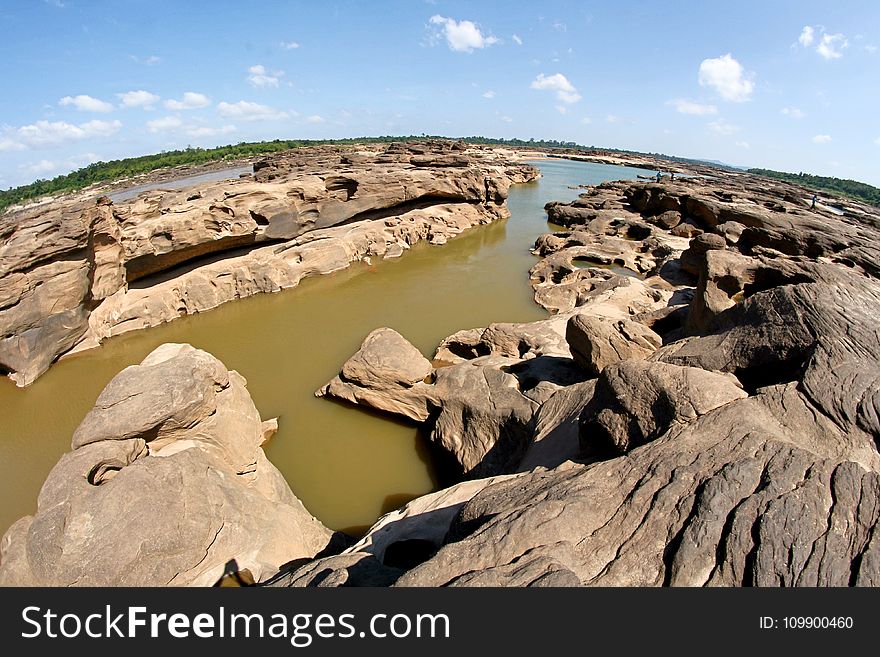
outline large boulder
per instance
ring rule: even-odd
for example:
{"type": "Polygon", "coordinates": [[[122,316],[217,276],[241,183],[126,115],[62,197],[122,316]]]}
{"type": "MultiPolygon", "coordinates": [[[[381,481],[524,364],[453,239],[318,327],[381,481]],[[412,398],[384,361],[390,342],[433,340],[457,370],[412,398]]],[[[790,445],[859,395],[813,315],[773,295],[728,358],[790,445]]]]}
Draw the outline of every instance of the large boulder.
{"type": "Polygon", "coordinates": [[[664,363],[637,361],[627,361],[605,367],[597,382],[593,396],[581,415],[581,441],[586,450],[593,450],[598,442],[616,453],[623,453],[658,438],[675,424],[689,422],[721,406],[748,396],[733,376],[690,367],[681,367],[664,363]]]}
{"type": "Polygon", "coordinates": [[[608,365],[629,359],[645,359],[663,344],[661,337],[641,323],[627,319],[613,321],[603,317],[584,314],[576,314],[569,319],[566,329],[566,339],[570,347],[573,359],[592,376],[598,376],[608,365]]]}
{"type": "Polygon", "coordinates": [[[246,381],[210,355],[187,345],[163,344],[138,365],[127,368],[111,381],[74,435],[72,449],[55,466],[41,489],[36,515],[18,520],[2,538],[0,584],[21,586],[130,586],[209,585],[217,581],[230,561],[260,582],[291,560],[313,557],[327,546],[333,533],[310,515],[260,448],[272,424],[263,423],[245,387],[246,381]]]}

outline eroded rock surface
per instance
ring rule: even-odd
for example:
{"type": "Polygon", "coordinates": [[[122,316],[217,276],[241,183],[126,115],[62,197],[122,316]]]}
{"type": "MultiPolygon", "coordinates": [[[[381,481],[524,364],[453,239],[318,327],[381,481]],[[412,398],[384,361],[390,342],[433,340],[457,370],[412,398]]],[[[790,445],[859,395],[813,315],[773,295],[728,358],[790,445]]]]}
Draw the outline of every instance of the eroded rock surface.
{"type": "Polygon", "coordinates": [[[0,586],[130,586],[211,585],[219,579],[230,559],[261,581],[292,560],[313,557],[327,546],[333,535],[302,506],[276,468],[266,458],[261,446],[273,426],[263,423],[247,391],[245,379],[213,357],[188,345],[165,344],[153,351],[140,365],[128,367],[110,382],[73,436],[72,450],[60,459],[41,488],[36,515],[20,519],[8,530],[0,545],[0,586]]]}
{"type": "Polygon", "coordinates": [[[115,203],[93,193],[4,214],[0,221],[0,369],[22,386],[32,382],[63,354],[96,346],[107,337],[168,322],[184,315],[205,311],[231,300],[297,286],[303,277],[331,273],[363,259],[398,256],[421,239],[440,245],[469,228],[507,217],[506,199],[510,185],[537,177],[536,168],[518,163],[511,152],[439,141],[420,144],[347,147],[318,147],[274,155],[255,163],[253,177],[202,184],[178,190],[158,189],[115,203]]]}
{"type": "MultiPolygon", "coordinates": [[[[460,331],[441,343],[437,356],[458,366],[468,364],[510,373],[546,358],[539,350],[551,345],[557,375],[566,361],[587,379],[556,385],[549,396],[533,395],[536,407],[506,465],[492,473],[518,473],[501,481],[486,481],[454,514],[441,544],[420,551],[412,544],[408,561],[387,572],[385,582],[401,586],[681,585],[876,586],[880,581],[880,328],[880,283],[875,263],[880,261],[880,212],[857,203],[845,203],[840,215],[821,204],[812,211],[797,187],[735,175],[728,180],[691,179],[673,183],[607,183],[590,189],[575,203],[547,205],[551,222],[570,228],[538,238],[534,251],[542,258],[531,271],[536,300],[556,315],[539,323],[460,331]],[[568,342],[568,354],[548,333],[568,342]]],[[[340,582],[358,583],[358,573],[342,563],[327,563],[340,582]]],[[[366,550],[372,532],[345,557],[352,563],[376,558],[366,550]]],[[[545,380],[528,384],[539,391],[553,379],[545,369],[545,380]]],[[[457,403],[438,394],[432,404],[457,403]]]]}

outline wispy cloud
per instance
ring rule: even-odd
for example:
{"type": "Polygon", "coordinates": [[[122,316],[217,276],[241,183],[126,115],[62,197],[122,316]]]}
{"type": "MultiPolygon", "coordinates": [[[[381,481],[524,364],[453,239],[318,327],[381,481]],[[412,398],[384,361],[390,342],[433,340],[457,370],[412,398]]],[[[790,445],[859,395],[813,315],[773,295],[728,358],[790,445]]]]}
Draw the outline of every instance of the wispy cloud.
{"type": "Polygon", "coordinates": [[[820,144],[828,143],[832,141],[832,136],[825,134],[818,134],[813,137],[812,140],[813,143],[820,144]]]}
{"type": "Polygon", "coordinates": [[[804,47],[808,47],[812,45],[814,41],[815,32],[812,26],[807,25],[803,27],[802,31],[798,39],[799,44],[804,47]]]}
{"type": "Polygon", "coordinates": [[[300,44],[296,41],[284,42],[282,41],[280,45],[283,49],[287,50],[291,50],[300,48],[300,44]]]}
{"type": "Polygon", "coordinates": [[[666,102],[667,105],[674,107],[676,111],[683,114],[696,115],[712,115],[717,114],[717,106],[710,104],[704,104],[684,99],[674,99],[666,102]]]}
{"type": "Polygon", "coordinates": [[[167,116],[158,119],[147,121],[146,125],[150,132],[155,133],[173,130],[179,128],[183,125],[183,121],[179,117],[173,116],[167,116]]]}
{"type": "Polygon", "coordinates": [[[59,105],[64,106],[72,106],[79,111],[106,113],[112,112],[114,108],[112,104],[87,95],[78,95],[76,96],[65,96],[59,100],[59,105]]]}
{"type": "Polygon", "coordinates": [[[139,90],[116,94],[121,101],[122,107],[127,108],[141,107],[146,108],[150,108],[160,100],[160,96],[144,90],[139,90]]]}
{"type": "Polygon", "coordinates": [[[785,107],[780,110],[781,114],[789,117],[793,119],[799,120],[805,118],[806,114],[798,108],[794,107],[785,107]]]}
{"type": "Polygon", "coordinates": [[[735,102],[744,102],[750,100],[755,84],[745,72],[742,65],[728,53],[720,57],[707,59],[701,62],[699,69],[698,80],[700,85],[713,88],[723,100],[735,102]]]}
{"type": "Polygon", "coordinates": [[[284,74],[284,71],[278,70],[270,72],[262,65],[257,64],[248,68],[249,73],[248,80],[251,85],[257,88],[272,87],[278,87],[280,79],[284,74]]]}
{"type": "Polygon", "coordinates": [[[523,43],[522,39],[516,34],[511,35],[511,40],[517,45],[521,46],[523,43]]]}
{"type": "Polygon", "coordinates": [[[482,94],[483,99],[484,98],[489,99],[494,99],[496,96],[496,92],[492,90],[489,90],[482,94]]]}
{"type": "Polygon", "coordinates": [[[578,92],[575,86],[562,74],[558,73],[548,76],[540,73],[530,85],[532,89],[554,91],[558,100],[564,103],[571,104],[578,102],[582,97],[578,92]]]}
{"type": "Polygon", "coordinates": [[[185,129],[185,133],[189,136],[194,138],[211,137],[225,135],[235,133],[237,130],[237,126],[230,124],[229,124],[218,127],[200,126],[189,126],[185,129]]]}
{"type": "Polygon", "coordinates": [[[849,44],[845,36],[839,33],[837,34],[824,34],[821,40],[817,46],[816,50],[820,56],[827,60],[838,59],[843,56],[843,50],[847,48],[849,44]]]}
{"type": "Polygon", "coordinates": [[[325,118],[321,116],[316,114],[317,115],[311,115],[305,118],[306,123],[313,124],[321,124],[326,122],[325,118]]]}
{"type": "Polygon", "coordinates": [[[827,33],[823,26],[815,26],[807,25],[803,27],[796,44],[791,45],[796,49],[798,45],[804,48],[810,48],[814,46],[815,52],[825,59],[830,60],[838,59],[843,57],[843,51],[849,46],[849,42],[846,36],[841,33],[827,33]]]}
{"type": "Polygon", "coordinates": [[[23,150],[33,148],[47,148],[95,137],[104,137],[113,135],[120,130],[122,124],[119,120],[109,121],[95,120],[79,124],[73,124],[63,121],[51,122],[43,120],[34,123],[18,127],[5,127],[0,138],[0,151],[23,150]]]}
{"type": "Polygon", "coordinates": [[[721,135],[731,135],[735,133],[739,130],[739,127],[728,123],[722,119],[721,120],[710,122],[708,126],[712,132],[721,135]]]}
{"type": "Polygon", "coordinates": [[[238,119],[244,121],[273,121],[280,120],[290,117],[287,112],[267,106],[252,102],[242,100],[236,103],[220,102],[217,106],[217,110],[221,116],[238,119]]]}
{"type": "Polygon", "coordinates": [[[179,111],[203,108],[209,106],[211,103],[210,99],[204,94],[193,92],[185,92],[181,100],[169,99],[164,104],[166,108],[175,111],[179,111]]]}
{"type": "Polygon", "coordinates": [[[478,25],[468,20],[457,21],[454,19],[437,15],[430,17],[430,24],[437,26],[441,34],[445,39],[450,50],[469,53],[476,49],[482,49],[499,43],[499,39],[491,35],[484,34],[478,25]]]}
{"type": "Polygon", "coordinates": [[[612,114],[608,114],[605,119],[605,122],[612,125],[624,123],[624,119],[618,115],[612,114]]]}

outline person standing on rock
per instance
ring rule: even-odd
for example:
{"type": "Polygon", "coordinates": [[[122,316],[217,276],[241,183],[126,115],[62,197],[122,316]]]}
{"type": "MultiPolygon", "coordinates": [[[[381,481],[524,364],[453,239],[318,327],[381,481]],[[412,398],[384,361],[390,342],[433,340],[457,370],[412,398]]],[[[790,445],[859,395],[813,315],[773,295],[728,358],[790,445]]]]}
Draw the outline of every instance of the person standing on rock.
{"type": "Polygon", "coordinates": [[[660,171],[658,171],[656,175],[657,183],[660,183],[662,175],[660,171]]]}
{"type": "Polygon", "coordinates": [[[816,209],[817,196],[815,193],[812,197],[811,209],[816,209]]]}

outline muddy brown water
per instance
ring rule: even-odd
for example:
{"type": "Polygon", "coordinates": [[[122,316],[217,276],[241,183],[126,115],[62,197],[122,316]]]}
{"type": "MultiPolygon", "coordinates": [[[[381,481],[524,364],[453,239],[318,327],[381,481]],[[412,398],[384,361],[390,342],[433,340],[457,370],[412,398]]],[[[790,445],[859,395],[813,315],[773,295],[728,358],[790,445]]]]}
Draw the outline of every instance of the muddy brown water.
{"type": "Polygon", "coordinates": [[[9,380],[0,379],[0,533],[21,516],[35,512],[37,494],[52,466],[69,447],[71,435],[108,381],[124,367],[140,362],[152,349],[165,342],[187,342],[208,351],[247,378],[249,390],[263,418],[279,417],[279,430],[265,449],[309,510],[331,528],[361,532],[382,514],[436,488],[437,477],[429,451],[415,426],[314,396],[313,392],[334,376],[371,330],[386,325],[398,330],[430,358],[439,340],[458,330],[502,322],[533,321],[547,316],[533,301],[527,273],[535,260],[529,251],[537,236],[548,229],[543,206],[549,200],[574,200],[580,191],[566,188],[573,184],[594,184],[611,179],[634,178],[644,170],[559,160],[539,161],[542,179],[510,189],[510,220],[472,229],[441,247],[420,243],[398,259],[354,266],[334,274],[303,281],[298,288],[229,303],[209,312],[180,319],[166,325],[113,338],[99,348],[60,361],[30,387],[18,390],[9,380]]]}

